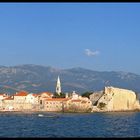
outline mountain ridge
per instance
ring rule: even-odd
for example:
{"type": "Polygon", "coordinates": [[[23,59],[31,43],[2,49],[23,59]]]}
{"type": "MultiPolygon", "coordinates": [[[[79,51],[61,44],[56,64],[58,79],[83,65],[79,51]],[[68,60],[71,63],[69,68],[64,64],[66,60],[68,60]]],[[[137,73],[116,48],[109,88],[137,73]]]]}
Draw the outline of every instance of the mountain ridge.
{"type": "MultiPolygon", "coordinates": [[[[132,90],[136,92],[140,92],[140,88],[138,84],[140,83],[140,75],[134,73],[121,71],[97,71],[85,68],[79,67],[75,67],[67,69],[60,69],[49,66],[38,65],[32,64],[22,64],[24,65],[8,66],[0,66],[0,92],[6,92],[6,89],[1,89],[4,85],[19,89],[20,90],[26,90],[30,92],[36,93],[40,92],[47,91],[55,92],[56,81],[59,74],[60,78],[62,87],[62,92],[70,92],[75,91],[79,93],[82,93],[88,91],[97,91],[101,90],[106,86],[113,86],[121,88],[124,88],[132,90]]],[[[8,92],[11,93],[11,91],[8,92]]]]}

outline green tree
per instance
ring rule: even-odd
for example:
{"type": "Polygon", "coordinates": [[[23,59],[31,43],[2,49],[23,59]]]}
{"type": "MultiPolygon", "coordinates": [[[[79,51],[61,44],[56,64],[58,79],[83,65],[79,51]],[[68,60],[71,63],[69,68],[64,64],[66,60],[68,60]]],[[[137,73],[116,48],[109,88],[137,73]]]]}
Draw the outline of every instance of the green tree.
{"type": "Polygon", "coordinates": [[[94,92],[87,92],[89,91],[85,92],[80,96],[85,97],[89,98],[89,96],[94,92]]]}
{"type": "Polygon", "coordinates": [[[98,108],[102,109],[105,108],[106,104],[102,102],[100,102],[98,106],[98,108]]]}
{"type": "Polygon", "coordinates": [[[53,96],[53,98],[65,98],[65,93],[60,93],[60,95],[59,95],[55,92],[53,96]]]}

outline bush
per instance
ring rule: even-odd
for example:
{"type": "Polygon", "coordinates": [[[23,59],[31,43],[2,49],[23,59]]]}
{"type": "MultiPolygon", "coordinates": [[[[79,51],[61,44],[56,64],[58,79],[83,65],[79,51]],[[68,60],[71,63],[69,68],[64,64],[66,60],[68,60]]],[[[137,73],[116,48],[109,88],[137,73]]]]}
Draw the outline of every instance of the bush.
{"type": "Polygon", "coordinates": [[[59,95],[56,93],[54,93],[53,98],[65,98],[65,94],[64,93],[60,93],[60,95],[59,95]]]}
{"type": "Polygon", "coordinates": [[[84,92],[82,95],[82,97],[86,97],[89,98],[89,96],[94,92],[84,92]]]}
{"type": "Polygon", "coordinates": [[[99,103],[98,107],[101,109],[105,107],[106,105],[106,104],[102,102],[100,103],[99,103]]]}

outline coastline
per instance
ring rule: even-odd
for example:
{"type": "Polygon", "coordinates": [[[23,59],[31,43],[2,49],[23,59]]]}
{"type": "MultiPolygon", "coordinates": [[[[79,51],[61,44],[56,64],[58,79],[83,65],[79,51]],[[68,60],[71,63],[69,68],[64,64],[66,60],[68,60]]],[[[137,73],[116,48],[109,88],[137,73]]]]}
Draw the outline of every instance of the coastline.
{"type": "Polygon", "coordinates": [[[5,113],[14,113],[27,114],[42,113],[65,113],[63,114],[68,113],[73,113],[77,114],[80,113],[78,114],[83,113],[92,113],[90,114],[95,113],[109,113],[124,112],[140,112],[140,109],[135,109],[133,110],[121,110],[107,111],[102,111],[104,110],[100,111],[96,111],[88,112],[76,111],[78,112],[72,111],[65,111],[67,112],[59,111],[40,111],[42,110],[38,111],[40,110],[36,111],[26,110],[22,111],[18,110],[0,110],[0,114],[5,113]]]}

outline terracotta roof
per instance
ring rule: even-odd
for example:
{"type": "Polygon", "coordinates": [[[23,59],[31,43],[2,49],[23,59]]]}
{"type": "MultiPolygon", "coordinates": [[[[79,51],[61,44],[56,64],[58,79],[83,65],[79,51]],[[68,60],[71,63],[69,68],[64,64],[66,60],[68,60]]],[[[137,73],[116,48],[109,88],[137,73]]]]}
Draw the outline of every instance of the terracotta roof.
{"type": "Polygon", "coordinates": [[[78,99],[76,100],[72,100],[72,102],[80,102],[82,101],[78,99]]]}
{"type": "Polygon", "coordinates": [[[68,101],[70,99],[68,98],[48,98],[44,101],[68,101]]]}
{"type": "Polygon", "coordinates": [[[26,95],[31,95],[36,97],[40,95],[33,93],[28,94],[26,95]]]}
{"type": "Polygon", "coordinates": [[[31,94],[34,96],[40,96],[37,94],[31,94]]]}
{"type": "Polygon", "coordinates": [[[16,94],[13,95],[15,96],[27,96],[29,94],[25,91],[21,91],[16,94]]]}
{"type": "Polygon", "coordinates": [[[14,100],[14,98],[8,97],[4,99],[2,100],[14,100]]]}

